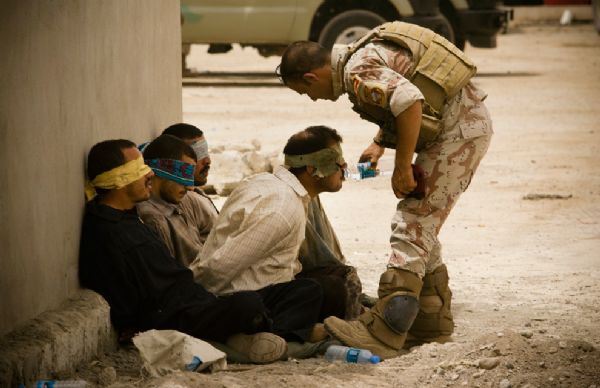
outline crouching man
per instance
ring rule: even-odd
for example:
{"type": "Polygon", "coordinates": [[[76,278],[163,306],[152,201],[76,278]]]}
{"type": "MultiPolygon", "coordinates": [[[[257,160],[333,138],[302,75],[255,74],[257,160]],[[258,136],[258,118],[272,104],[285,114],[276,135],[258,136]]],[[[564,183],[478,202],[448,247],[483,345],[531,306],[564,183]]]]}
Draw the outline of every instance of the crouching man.
{"type": "MultiPolygon", "coordinates": [[[[224,342],[233,349],[247,356],[252,362],[261,363],[276,361],[286,355],[287,346],[284,339],[271,333],[271,321],[259,294],[252,292],[241,292],[219,297],[210,293],[201,285],[194,282],[192,272],[173,257],[163,242],[138,218],[135,204],[146,200],[150,197],[152,171],[145,163],[135,144],[127,140],[109,140],[94,145],[88,156],[87,174],[89,179],[86,190],[89,201],[86,207],[81,233],[79,271],[81,284],[101,294],[111,306],[111,320],[121,336],[151,329],[171,329],[180,331],[205,340],[224,342]]],[[[173,166],[171,173],[193,184],[194,159],[180,162],[173,166]]],[[[319,307],[321,295],[310,292],[303,296],[319,307]]]]}

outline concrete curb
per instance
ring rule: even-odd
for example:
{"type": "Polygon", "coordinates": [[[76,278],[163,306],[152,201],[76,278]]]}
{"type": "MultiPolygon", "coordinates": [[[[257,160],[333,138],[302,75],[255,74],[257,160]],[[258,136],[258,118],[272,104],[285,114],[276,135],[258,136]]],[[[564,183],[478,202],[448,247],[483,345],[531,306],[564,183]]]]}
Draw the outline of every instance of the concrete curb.
{"type": "Polygon", "coordinates": [[[73,372],[76,366],[95,357],[100,352],[114,351],[117,347],[117,336],[110,323],[108,303],[98,294],[89,290],[80,290],[76,296],[66,301],[59,309],[46,312],[2,337],[0,341],[0,387],[16,387],[21,383],[30,384],[39,379],[46,379],[73,372]]]}

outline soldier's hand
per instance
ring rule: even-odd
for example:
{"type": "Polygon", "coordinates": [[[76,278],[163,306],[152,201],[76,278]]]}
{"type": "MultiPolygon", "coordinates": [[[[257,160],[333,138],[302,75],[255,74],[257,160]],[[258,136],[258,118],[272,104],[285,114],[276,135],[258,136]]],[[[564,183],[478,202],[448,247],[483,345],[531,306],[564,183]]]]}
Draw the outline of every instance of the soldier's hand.
{"type": "Polygon", "coordinates": [[[405,198],[409,194],[416,188],[417,184],[414,178],[412,168],[409,164],[407,167],[402,167],[396,166],[394,169],[391,181],[392,181],[392,188],[394,193],[396,197],[400,199],[405,198]]]}
{"type": "Polygon", "coordinates": [[[361,163],[367,162],[371,162],[371,168],[375,169],[378,161],[382,156],[384,154],[385,148],[373,142],[363,152],[360,157],[358,162],[361,163]]]}

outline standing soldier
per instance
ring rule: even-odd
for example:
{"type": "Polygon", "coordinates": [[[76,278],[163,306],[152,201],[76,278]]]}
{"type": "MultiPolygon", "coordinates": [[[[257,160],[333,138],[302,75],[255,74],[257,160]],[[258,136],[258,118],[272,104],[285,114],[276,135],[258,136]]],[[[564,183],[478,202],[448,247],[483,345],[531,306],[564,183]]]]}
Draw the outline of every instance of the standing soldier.
{"type": "Polygon", "coordinates": [[[451,292],[448,286],[448,273],[441,257],[441,247],[437,237],[440,229],[460,195],[465,191],[487,149],[493,132],[488,111],[483,103],[486,95],[469,81],[476,71],[475,65],[463,53],[442,37],[425,28],[401,22],[385,23],[372,30],[364,37],[348,46],[336,45],[331,53],[316,43],[305,41],[292,43],[284,52],[278,72],[285,85],[298,93],[307,95],[313,100],[322,99],[335,100],[345,92],[361,117],[378,125],[379,132],[360,157],[361,162],[370,161],[374,166],[387,148],[395,149],[395,166],[391,180],[393,191],[400,201],[392,221],[391,252],[387,270],[381,275],[378,292],[379,300],[371,310],[361,315],[357,321],[345,321],[331,316],[325,322],[327,330],[346,345],[368,349],[385,358],[395,357],[404,344],[408,333],[423,340],[452,335],[454,326],[451,310],[451,292]],[[425,197],[420,199],[408,196],[416,187],[411,162],[417,152],[416,164],[424,170],[427,178],[425,197]]]}

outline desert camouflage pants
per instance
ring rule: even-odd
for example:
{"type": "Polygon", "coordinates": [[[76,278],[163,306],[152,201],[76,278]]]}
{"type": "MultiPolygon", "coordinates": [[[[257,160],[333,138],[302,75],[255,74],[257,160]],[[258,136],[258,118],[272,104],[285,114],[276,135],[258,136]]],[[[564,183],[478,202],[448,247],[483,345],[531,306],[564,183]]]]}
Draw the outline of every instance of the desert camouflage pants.
{"type": "MultiPolygon", "coordinates": [[[[390,239],[392,253],[387,267],[408,270],[423,277],[426,273],[430,273],[442,264],[441,247],[438,237],[438,233],[456,202],[469,185],[474,174],[488,148],[491,137],[491,122],[486,107],[479,101],[469,107],[468,121],[456,119],[452,122],[452,113],[448,118],[449,130],[441,134],[439,139],[432,143],[419,153],[415,163],[423,168],[426,174],[428,194],[421,200],[410,198],[399,201],[391,226],[392,232],[390,239]],[[485,134],[478,136],[472,136],[483,132],[485,134]]],[[[469,97],[469,91],[461,97],[469,97]]],[[[457,113],[454,117],[466,117],[457,113]]]]}

